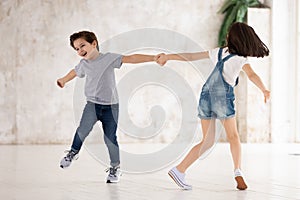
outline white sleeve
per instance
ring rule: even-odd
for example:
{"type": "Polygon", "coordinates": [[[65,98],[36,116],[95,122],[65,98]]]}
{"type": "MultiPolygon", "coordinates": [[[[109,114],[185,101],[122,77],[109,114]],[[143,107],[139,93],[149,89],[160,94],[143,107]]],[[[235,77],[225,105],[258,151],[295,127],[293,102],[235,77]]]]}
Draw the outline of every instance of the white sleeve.
{"type": "Polygon", "coordinates": [[[216,48],[208,51],[209,53],[209,57],[212,62],[215,63],[216,63],[218,59],[217,55],[218,57],[218,53],[220,48],[216,48]]]}
{"type": "Polygon", "coordinates": [[[250,61],[247,56],[244,61],[243,65],[248,64],[250,64],[250,61]]]}

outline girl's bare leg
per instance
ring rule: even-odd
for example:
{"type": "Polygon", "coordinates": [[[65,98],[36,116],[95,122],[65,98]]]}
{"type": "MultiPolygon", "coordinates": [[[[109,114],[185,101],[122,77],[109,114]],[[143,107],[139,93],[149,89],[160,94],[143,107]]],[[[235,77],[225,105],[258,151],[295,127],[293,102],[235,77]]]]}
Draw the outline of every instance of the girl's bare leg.
{"type": "Polygon", "coordinates": [[[226,132],[228,142],[230,143],[230,148],[232,156],[234,167],[235,175],[235,179],[237,182],[237,188],[241,190],[243,190],[247,189],[247,186],[244,180],[240,170],[241,168],[241,145],[239,135],[237,129],[236,118],[234,117],[222,121],[226,132]]]}
{"type": "Polygon", "coordinates": [[[203,135],[202,141],[198,144],[193,147],[179,165],[175,167],[177,168],[179,172],[184,173],[190,165],[196,161],[203,153],[211,147],[213,146],[215,139],[215,119],[211,119],[213,120],[201,120],[202,129],[203,135]]]}
{"type": "Polygon", "coordinates": [[[239,135],[237,130],[236,119],[237,118],[233,117],[222,121],[226,132],[227,139],[230,144],[230,148],[232,156],[234,167],[234,169],[240,169],[241,165],[241,145],[239,135]]]}

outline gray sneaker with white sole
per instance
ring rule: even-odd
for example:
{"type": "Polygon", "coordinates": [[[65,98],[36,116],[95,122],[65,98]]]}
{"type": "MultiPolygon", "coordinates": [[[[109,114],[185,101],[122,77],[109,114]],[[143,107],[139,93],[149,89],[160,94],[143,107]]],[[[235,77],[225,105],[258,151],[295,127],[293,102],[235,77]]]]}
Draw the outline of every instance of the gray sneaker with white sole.
{"type": "Polygon", "coordinates": [[[77,152],[76,154],[74,151],[70,150],[65,152],[67,152],[67,155],[61,160],[60,165],[61,168],[66,168],[70,166],[73,160],[77,160],[78,158],[77,152]]]}
{"type": "Polygon", "coordinates": [[[120,178],[120,177],[122,174],[119,166],[115,167],[111,167],[106,170],[106,172],[109,172],[109,174],[108,174],[106,183],[115,183],[119,182],[120,178]]]}

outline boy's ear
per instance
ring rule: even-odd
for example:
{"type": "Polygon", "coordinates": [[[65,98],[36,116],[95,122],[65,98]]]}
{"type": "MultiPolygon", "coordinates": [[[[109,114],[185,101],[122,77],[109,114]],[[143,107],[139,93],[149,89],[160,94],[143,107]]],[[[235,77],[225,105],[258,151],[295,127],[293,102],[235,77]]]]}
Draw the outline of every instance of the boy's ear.
{"type": "Polygon", "coordinates": [[[98,46],[97,41],[95,39],[92,43],[93,46],[96,47],[98,46]]]}

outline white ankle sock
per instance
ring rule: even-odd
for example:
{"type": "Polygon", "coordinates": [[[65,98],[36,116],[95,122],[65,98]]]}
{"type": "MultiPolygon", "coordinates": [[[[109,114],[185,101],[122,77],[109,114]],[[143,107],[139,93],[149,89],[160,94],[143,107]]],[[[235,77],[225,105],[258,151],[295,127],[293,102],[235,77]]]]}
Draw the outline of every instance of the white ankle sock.
{"type": "Polygon", "coordinates": [[[241,170],[239,169],[235,169],[234,172],[235,177],[240,176],[244,177],[243,176],[243,174],[241,170]]]}

